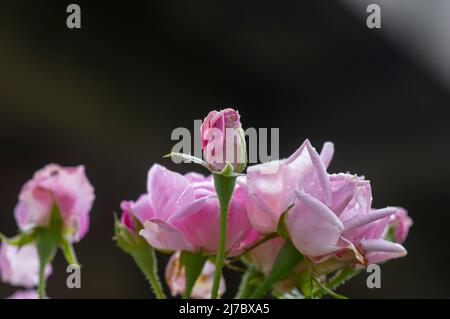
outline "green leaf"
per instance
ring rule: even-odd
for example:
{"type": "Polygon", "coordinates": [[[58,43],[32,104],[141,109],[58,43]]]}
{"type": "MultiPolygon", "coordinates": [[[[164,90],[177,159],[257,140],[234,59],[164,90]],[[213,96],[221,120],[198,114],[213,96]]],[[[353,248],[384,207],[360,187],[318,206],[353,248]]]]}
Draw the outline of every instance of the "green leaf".
{"type": "Polygon", "coordinates": [[[295,266],[303,260],[303,256],[294,246],[291,241],[287,240],[279,253],[269,274],[255,292],[250,298],[255,299],[263,298],[275,283],[289,275],[295,266]]]}
{"type": "Polygon", "coordinates": [[[185,268],[185,290],[183,294],[183,298],[189,298],[196,282],[202,271],[206,261],[207,261],[207,257],[200,253],[195,253],[183,251],[181,255],[182,264],[185,268]]]}

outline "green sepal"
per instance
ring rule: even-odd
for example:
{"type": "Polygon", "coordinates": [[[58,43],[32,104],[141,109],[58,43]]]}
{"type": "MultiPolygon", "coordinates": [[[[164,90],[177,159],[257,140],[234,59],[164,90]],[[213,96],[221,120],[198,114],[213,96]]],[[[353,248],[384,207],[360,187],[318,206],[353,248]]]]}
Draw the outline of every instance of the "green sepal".
{"type": "Polygon", "coordinates": [[[221,206],[222,208],[222,204],[228,208],[231,199],[235,188],[236,181],[236,177],[218,174],[213,174],[214,182],[215,187],[218,199],[221,206]]]}
{"type": "Polygon", "coordinates": [[[45,268],[53,259],[59,245],[62,239],[62,229],[63,223],[58,206],[54,203],[51,210],[50,221],[48,227],[36,227],[34,230],[34,235],[39,258],[39,284],[38,288],[39,298],[42,299],[46,297],[45,290],[45,268]]]}
{"type": "Polygon", "coordinates": [[[275,283],[283,279],[289,275],[292,271],[296,265],[302,261],[304,257],[294,246],[291,241],[287,240],[286,241],[274,262],[271,272],[268,275],[263,282],[253,294],[250,298],[255,299],[263,298],[270,290],[275,283]]]}
{"type": "Polygon", "coordinates": [[[288,207],[281,215],[278,222],[277,227],[277,232],[279,235],[281,237],[285,239],[290,239],[290,237],[285,221],[286,217],[290,210],[294,205],[295,204],[292,204],[288,206],[288,207]]]}
{"type": "Polygon", "coordinates": [[[183,161],[188,163],[190,162],[201,165],[202,166],[208,169],[209,169],[209,165],[203,160],[202,159],[188,154],[176,152],[171,152],[171,153],[164,155],[163,158],[171,158],[173,157],[182,159],[183,161]]]}
{"type": "Polygon", "coordinates": [[[142,225],[138,219],[133,216],[133,222],[135,226],[136,232],[133,232],[120,222],[116,214],[114,214],[114,221],[115,234],[113,238],[117,244],[124,252],[129,254],[149,282],[152,289],[157,299],[165,299],[166,297],[159,279],[157,259],[154,248],[150,246],[146,240],[142,236],[138,235],[139,231],[142,229],[142,225]]]}
{"type": "Polygon", "coordinates": [[[181,262],[182,268],[184,265],[185,273],[185,290],[183,294],[183,298],[188,299],[191,294],[195,284],[201,273],[208,258],[201,253],[194,253],[186,251],[181,252],[181,262]]]}
{"type": "Polygon", "coordinates": [[[0,233],[0,241],[3,242],[7,243],[7,244],[20,247],[31,243],[35,240],[34,236],[34,229],[30,231],[24,232],[10,238],[6,237],[4,234],[0,233]]]}
{"type": "Polygon", "coordinates": [[[114,213],[115,223],[114,221],[115,234],[113,238],[116,242],[120,249],[121,248],[124,252],[128,253],[131,253],[133,247],[137,245],[138,243],[138,236],[131,232],[126,226],[122,224],[115,214],[114,213]]]}
{"type": "Polygon", "coordinates": [[[78,261],[75,251],[71,242],[65,238],[63,238],[60,243],[60,248],[62,251],[66,260],[69,265],[76,265],[80,267],[82,267],[81,266],[78,261]]]}

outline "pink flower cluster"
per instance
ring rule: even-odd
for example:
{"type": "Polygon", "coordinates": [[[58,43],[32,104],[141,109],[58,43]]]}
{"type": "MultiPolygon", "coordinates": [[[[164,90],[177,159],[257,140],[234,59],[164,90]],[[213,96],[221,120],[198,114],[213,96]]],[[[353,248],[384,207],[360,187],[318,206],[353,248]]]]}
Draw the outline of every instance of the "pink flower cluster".
{"type": "MultiPolygon", "coordinates": [[[[209,112],[201,128],[202,145],[206,163],[199,159],[214,175],[206,176],[193,172],[183,175],[154,163],[148,172],[146,192],[135,201],[121,202],[122,214],[118,230],[127,230],[119,246],[131,255],[153,284],[158,285],[158,278],[151,278],[156,272],[145,268],[152,259],[153,249],[173,254],[166,268],[165,277],[173,296],[182,294],[186,288],[186,266],[182,261],[182,256],[192,256],[203,262],[190,297],[206,298],[218,291],[219,296],[225,294],[225,280],[220,276],[222,263],[217,263],[217,259],[239,259],[243,256],[264,275],[269,274],[279,253],[286,242],[293,245],[292,251],[320,269],[336,270],[340,267],[360,267],[404,256],[407,252],[403,245],[413,221],[404,209],[399,207],[373,208],[370,182],[361,176],[344,173],[331,173],[327,171],[334,154],[334,145],[327,141],[319,154],[307,139],[289,158],[247,167],[247,175],[241,174],[246,166],[246,146],[239,113],[232,109],[209,112]],[[234,189],[225,210],[219,184],[232,182],[234,189]],[[216,254],[217,268],[211,261],[216,254]],[[272,239],[261,244],[267,235],[272,239]],[[216,290],[212,292],[214,279],[216,290]]],[[[36,298],[34,289],[39,283],[39,256],[34,236],[36,230],[50,229],[56,210],[61,225],[57,228],[62,242],[70,244],[82,240],[89,228],[89,214],[95,197],[93,188],[86,176],[83,166],[65,168],[53,163],[40,170],[23,186],[15,210],[15,217],[24,242],[2,241],[0,249],[0,277],[3,282],[29,289],[15,294],[10,298],[36,298]]],[[[292,276],[299,276],[306,265],[298,263],[292,276]]],[[[299,281],[288,279],[278,284],[288,286],[299,281]]],[[[52,269],[49,263],[45,269],[45,278],[51,274],[52,269]]]]}
{"type": "MultiPolygon", "coordinates": [[[[314,263],[318,264],[330,259],[343,262],[347,265],[364,265],[383,262],[393,258],[405,256],[407,252],[402,245],[405,240],[412,222],[406,211],[399,207],[373,208],[370,182],[363,177],[346,173],[332,174],[326,172],[334,154],[334,144],[326,142],[319,155],[307,139],[290,158],[248,167],[246,176],[239,177],[230,203],[226,247],[227,257],[236,256],[250,248],[257,240],[268,234],[277,233],[281,216],[289,237],[298,251],[314,263]]],[[[206,255],[216,255],[219,235],[219,206],[212,178],[194,173],[182,175],[155,164],[150,169],[148,175],[147,192],[135,202],[123,202],[122,222],[135,232],[131,216],[135,216],[144,227],[139,233],[153,247],[162,251],[181,251],[200,252],[206,255]]],[[[212,140],[208,128],[213,127],[223,131],[226,127],[241,127],[238,113],[230,109],[219,112],[213,111],[207,116],[202,127],[202,139],[204,150],[209,155],[208,145],[214,143],[215,147],[223,148],[224,140],[212,140]]],[[[279,237],[251,251],[252,260],[262,272],[267,274],[284,242],[283,238],[279,237]]],[[[174,293],[180,293],[180,276],[173,275],[173,260],[168,267],[168,283],[174,293]]],[[[205,157],[213,169],[222,169],[213,158],[205,157]]],[[[199,297],[206,297],[206,293],[199,297]]]]}
{"type": "MultiPolygon", "coordinates": [[[[53,210],[56,206],[62,220],[63,228],[63,235],[69,242],[76,242],[83,238],[89,229],[89,214],[95,197],[93,188],[86,176],[84,166],[70,167],[63,167],[51,163],[35,173],[32,179],[25,183],[19,195],[19,200],[15,209],[15,215],[18,227],[22,233],[30,233],[36,228],[49,226],[50,221],[53,210]]],[[[38,286],[39,258],[35,242],[17,246],[4,241],[1,245],[0,252],[0,270],[1,280],[12,285],[30,288],[38,286]]],[[[30,298],[38,294],[33,290],[17,292],[12,298],[30,298]]],[[[49,276],[53,270],[49,263],[45,270],[45,277],[49,276]]]]}

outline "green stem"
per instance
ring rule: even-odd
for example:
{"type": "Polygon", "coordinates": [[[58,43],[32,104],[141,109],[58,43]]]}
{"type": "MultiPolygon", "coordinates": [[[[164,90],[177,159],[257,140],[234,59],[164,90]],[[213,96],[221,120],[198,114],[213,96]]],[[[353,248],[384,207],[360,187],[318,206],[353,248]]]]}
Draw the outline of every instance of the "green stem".
{"type": "Polygon", "coordinates": [[[222,271],[224,263],[225,255],[227,228],[227,221],[229,205],[235,186],[236,181],[236,177],[230,176],[225,176],[217,174],[214,174],[214,181],[215,187],[219,202],[220,210],[220,228],[219,241],[216,258],[214,280],[212,288],[211,299],[217,299],[222,271]]]}
{"type": "Polygon", "coordinates": [[[45,268],[46,264],[41,262],[39,268],[39,274],[38,293],[39,299],[45,299],[46,295],[46,287],[45,268]]]}
{"type": "Polygon", "coordinates": [[[155,254],[154,249],[148,246],[141,246],[131,251],[131,255],[142,272],[148,280],[157,299],[165,299],[166,297],[161,284],[157,271],[156,258],[155,254]]]}
{"type": "Polygon", "coordinates": [[[219,244],[216,259],[214,279],[212,290],[211,299],[217,299],[223,265],[224,265],[225,253],[226,236],[227,230],[227,223],[228,205],[224,205],[226,206],[221,205],[220,212],[220,233],[219,244]]]}

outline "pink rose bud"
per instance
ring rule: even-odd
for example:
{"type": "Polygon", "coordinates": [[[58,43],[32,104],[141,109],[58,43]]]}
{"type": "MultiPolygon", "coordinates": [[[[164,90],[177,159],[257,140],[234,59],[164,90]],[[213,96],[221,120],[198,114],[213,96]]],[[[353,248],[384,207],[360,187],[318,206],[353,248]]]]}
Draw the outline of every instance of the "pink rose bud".
{"type": "Polygon", "coordinates": [[[21,290],[17,291],[7,298],[10,299],[39,299],[39,296],[37,290],[21,290]]]}
{"type": "MultiPolygon", "coordinates": [[[[182,250],[194,252],[202,252],[212,255],[216,253],[219,239],[219,206],[212,178],[206,178],[199,174],[190,173],[184,176],[175,172],[170,171],[160,165],[154,164],[148,174],[147,194],[143,195],[132,207],[132,211],[144,226],[140,233],[156,249],[175,251],[182,250]]],[[[237,185],[231,200],[228,219],[228,232],[226,246],[229,255],[235,255],[246,248],[241,245],[244,241],[249,245],[248,238],[252,229],[244,206],[245,196],[244,190],[241,186],[237,185]]]]}
{"type": "Polygon", "coordinates": [[[211,111],[204,120],[201,126],[201,131],[202,147],[205,160],[213,171],[221,171],[229,162],[233,167],[233,171],[239,173],[245,169],[247,162],[246,146],[245,135],[240,120],[240,116],[238,112],[230,108],[219,111],[211,111]]]}
{"type": "MultiPolygon", "coordinates": [[[[38,285],[39,277],[39,258],[35,244],[28,244],[21,247],[10,245],[5,242],[2,242],[0,250],[0,273],[2,281],[15,286],[21,286],[27,288],[31,288],[38,285]]],[[[51,266],[47,265],[45,272],[45,276],[47,277],[51,274],[52,270],[51,266]]]]}
{"type": "Polygon", "coordinates": [[[71,241],[78,241],[87,233],[89,226],[89,214],[95,197],[93,188],[86,176],[84,166],[70,167],[64,167],[54,164],[50,164],[35,173],[32,179],[25,184],[22,189],[19,196],[19,201],[15,209],[15,215],[17,223],[22,230],[26,230],[36,226],[47,226],[50,220],[53,203],[57,205],[64,223],[66,234],[71,241]]]}
{"type": "MultiPolygon", "coordinates": [[[[166,281],[170,289],[172,296],[183,295],[185,288],[185,271],[184,266],[181,266],[180,261],[180,252],[177,252],[172,255],[166,267],[165,276],[166,281]]],[[[206,299],[210,298],[211,294],[212,285],[214,277],[215,264],[208,260],[205,264],[203,269],[195,284],[190,297],[197,299],[206,299]]],[[[225,293],[226,287],[224,279],[222,275],[220,282],[219,289],[219,296],[221,296],[225,293]]]]}
{"type": "Polygon", "coordinates": [[[131,201],[122,201],[121,204],[122,213],[120,222],[132,232],[135,233],[136,229],[135,225],[133,221],[133,216],[131,210],[131,206],[135,203],[131,201]]]}

